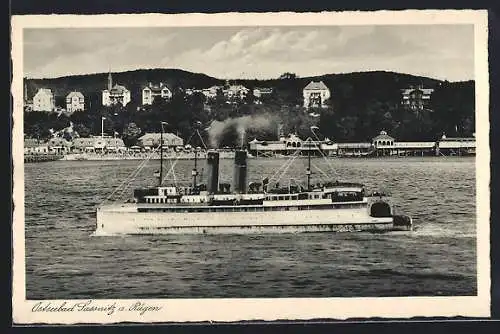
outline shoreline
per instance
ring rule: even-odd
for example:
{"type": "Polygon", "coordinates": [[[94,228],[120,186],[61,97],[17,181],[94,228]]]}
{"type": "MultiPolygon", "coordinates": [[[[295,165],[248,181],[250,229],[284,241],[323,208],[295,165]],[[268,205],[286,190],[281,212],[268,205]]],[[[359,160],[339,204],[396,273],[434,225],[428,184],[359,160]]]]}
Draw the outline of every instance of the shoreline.
{"type": "MultiPolygon", "coordinates": [[[[118,156],[114,155],[100,155],[70,154],[53,161],[106,161],[129,160],[143,160],[148,159],[148,157],[143,155],[137,156],[122,155],[118,156]]],[[[406,156],[400,155],[374,156],[353,156],[327,156],[328,159],[384,159],[391,158],[395,159],[414,158],[438,158],[461,157],[470,158],[475,157],[475,155],[442,155],[438,156],[434,155],[416,156],[410,155],[406,156]]],[[[189,155],[176,156],[164,156],[163,160],[194,160],[194,154],[189,155]]],[[[276,160],[281,159],[285,160],[290,158],[290,156],[278,156],[262,157],[248,156],[249,159],[256,160],[267,160],[274,159],[276,160]]],[[[234,153],[232,154],[225,154],[220,156],[220,159],[234,159],[234,153]]],[[[197,158],[200,160],[206,159],[206,154],[199,154],[197,158]]],[[[160,160],[160,156],[149,157],[150,160],[160,160]]],[[[298,156],[297,158],[306,158],[308,156],[298,156]]]]}

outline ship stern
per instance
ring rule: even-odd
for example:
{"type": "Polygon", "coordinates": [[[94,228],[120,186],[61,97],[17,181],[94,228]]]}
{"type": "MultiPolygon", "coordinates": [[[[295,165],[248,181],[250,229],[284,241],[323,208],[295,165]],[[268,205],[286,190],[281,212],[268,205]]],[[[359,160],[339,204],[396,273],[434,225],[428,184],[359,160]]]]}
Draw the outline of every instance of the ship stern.
{"type": "Polygon", "coordinates": [[[104,208],[100,206],[96,208],[96,219],[95,226],[94,235],[98,236],[105,235],[107,234],[104,228],[105,219],[104,215],[105,216],[103,209],[104,208]]]}
{"type": "Polygon", "coordinates": [[[393,218],[393,224],[394,230],[399,231],[412,231],[413,229],[413,221],[411,217],[407,215],[394,215],[393,218]]]}
{"type": "Polygon", "coordinates": [[[96,222],[94,235],[99,236],[121,234],[126,234],[135,232],[137,227],[135,217],[137,214],[137,208],[135,204],[123,204],[119,205],[101,205],[96,208],[96,222]]]}

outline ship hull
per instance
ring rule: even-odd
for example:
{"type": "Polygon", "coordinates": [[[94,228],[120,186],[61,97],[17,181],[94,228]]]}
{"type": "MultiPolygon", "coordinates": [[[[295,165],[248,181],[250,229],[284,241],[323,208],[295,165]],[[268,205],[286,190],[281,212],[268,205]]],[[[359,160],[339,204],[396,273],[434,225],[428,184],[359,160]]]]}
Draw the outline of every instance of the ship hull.
{"type": "Polygon", "coordinates": [[[97,211],[96,235],[143,234],[231,234],[276,233],[327,232],[353,232],[366,231],[375,232],[411,230],[411,223],[403,225],[394,223],[394,217],[387,217],[375,218],[368,215],[366,208],[350,208],[326,210],[311,210],[264,212],[198,212],[180,213],[158,212],[138,212],[136,206],[128,205],[101,207],[97,211]]]}

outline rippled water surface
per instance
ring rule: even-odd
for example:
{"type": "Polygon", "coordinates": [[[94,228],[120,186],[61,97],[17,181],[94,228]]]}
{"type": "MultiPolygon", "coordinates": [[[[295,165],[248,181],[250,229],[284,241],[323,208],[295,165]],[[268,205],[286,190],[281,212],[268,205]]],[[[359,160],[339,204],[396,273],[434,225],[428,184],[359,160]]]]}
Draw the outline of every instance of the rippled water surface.
{"type": "MultiPolygon", "coordinates": [[[[257,235],[199,235],[92,237],[95,224],[95,206],[103,200],[136,169],[141,161],[60,161],[25,165],[26,294],[28,299],[115,298],[324,297],[476,295],[475,158],[430,157],[426,158],[354,159],[313,160],[316,178],[322,176],[320,170],[340,180],[364,182],[368,191],[381,189],[392,193],[397,212],[412,215],[416,231],[379,234],[359,233],[267,234],[257,235]]],[[[249,161],[249,181],[257,181],[266,176],[272,176],[286,160],[253,160],[249,161]]],[[[159,161],[150,161],[123,195],[129,195],[134,186],[154,184],[153,173],[159,166],[159,161]]],[[[176,180],[188,179],[193,163],[189,161],[179,161],[176,167],[176,180]]],[[[300,160],[290,167],[287,174],[303,180],[306,161],[300,160]]],[[[221,160],[222,182],[231,181],[232,160],[221,160]]]]}

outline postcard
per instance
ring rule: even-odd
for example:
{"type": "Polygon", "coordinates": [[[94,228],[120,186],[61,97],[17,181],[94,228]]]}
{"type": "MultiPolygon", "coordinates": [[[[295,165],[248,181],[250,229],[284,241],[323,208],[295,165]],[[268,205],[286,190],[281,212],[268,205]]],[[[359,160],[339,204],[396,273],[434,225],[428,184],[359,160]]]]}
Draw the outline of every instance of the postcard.
{"type": "Polygon", "coordinates": [[[471,10],[373,11],[369,12],[76,15],[13,16],[12,20],[13,102],[13,318],[15,324],[85,324],[252,321],[437,317],[490,317],[489,202],[489,100],[487,12],[471,10]]]}

